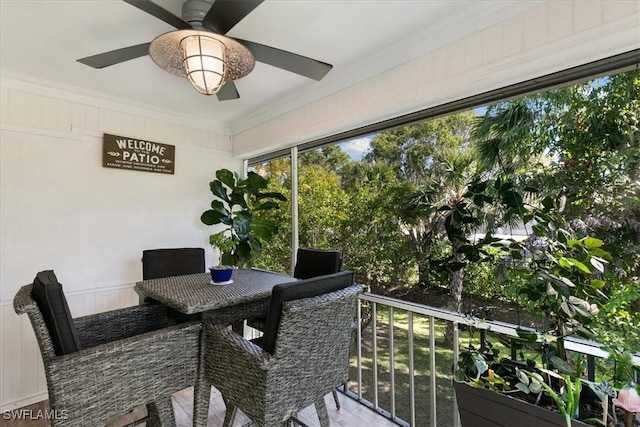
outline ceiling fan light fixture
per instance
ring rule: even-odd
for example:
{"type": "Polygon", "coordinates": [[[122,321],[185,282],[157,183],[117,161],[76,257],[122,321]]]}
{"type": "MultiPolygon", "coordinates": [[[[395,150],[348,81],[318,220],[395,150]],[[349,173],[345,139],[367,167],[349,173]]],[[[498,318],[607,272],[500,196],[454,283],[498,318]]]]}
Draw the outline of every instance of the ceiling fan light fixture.
{"type": "Polygon", "coordinates": [[[232,39],[209,31],[193,30],[177,30],[159,36],[152,41],[149,50],[149,55],[158,66],[169,73],[179,77],[187,79],[198,92],[207,95],[215,94],[225,83],[236,80],[249,74],[254,68],[255,60],[252,54],[246,47],[232,39]]]}
{"type": "Polygon", "coordinates": [[[190,35],[181,40],[180,44],[183,54],[183,64],[188,80],[199,93],[206,95],[213,95],[220,89],[225,82],[225,74],[226,67],[225,58],[226,46],[221,42],[214,38],[201,35],[190,35]]]}

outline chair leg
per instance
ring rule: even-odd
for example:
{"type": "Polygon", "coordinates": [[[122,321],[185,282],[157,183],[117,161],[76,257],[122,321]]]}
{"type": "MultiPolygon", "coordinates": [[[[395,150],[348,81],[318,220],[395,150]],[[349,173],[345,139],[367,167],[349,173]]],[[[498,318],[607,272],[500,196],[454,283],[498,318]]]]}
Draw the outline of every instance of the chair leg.
{"type": "Polygon", "coordinates": [[[157,398],[156,401],[147,405],[148,417],[147,427],[175,427],[176,423],[172,405],[171,396],[162,396],[157,398]]]}
{"type": "Polygon", "coordinates": [[[237,410],[236,406],[230,403],[227,403],[227,407],[223,424],[223,427],[229,427],[232,425],[236,415],[237,410]]]}
{"type": "MultiPolygon", "coordinates": [[[[193,427],[207,427],[208,415],[211,391],[211,384],[207,381],[204,366],[204,361],[201,355],[200,359],[196,381],[194,388],[193,427]]],[[[204,354],[205,339],[201,334],[200,343],[200,355],[204,354]]]]}
{"type": "Polygon", "coordinates": [[[337,390],[334,389],[333,392],[332,392],[336,407],[339,410],[341,407],[340,400],[339,402],[337,390]]]}
{"type": "Polygon", "coordinates": [[[160,427],[161,425],[159,418],[158,413],[155,402],[154,403],[150,403],[146,405],[147,410],[148,414],[146,424],[147,427],[160,427]]]}
{"type": "Polygon", "coordinates": [[[321,427],[330,427],[330,422],[323,395],[316,400],[315,405],[320,424],[321,427]]]}
{"type": "Polygon", "coordinates": [[[193,421],[193,427],[206,427],[208,420],[208,415],[211,390],[211,385],[197,381],[194,387],[194,398],[193,421]]]}

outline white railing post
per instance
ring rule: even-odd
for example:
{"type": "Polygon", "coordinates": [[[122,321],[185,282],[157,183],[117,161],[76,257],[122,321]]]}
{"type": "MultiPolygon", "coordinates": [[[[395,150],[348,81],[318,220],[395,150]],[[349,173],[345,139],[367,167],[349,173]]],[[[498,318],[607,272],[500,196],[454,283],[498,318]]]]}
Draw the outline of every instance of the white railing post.
{"type": "Polygon", "coordinates": [[[410,416],[410,426],[416,426],[415,409],[415,392],[414,369],[414,350],[413,323],[413,312],[407,312],[408,328],[408,351],[409,373],[409,382],[410,416]]]}
{"type": "MultiPolygon", "coordinates": [[[[430,374],[429,381],[430,393],[429,398],[430,426],[438,426],[437,405],[438,401],[435,330],[436,319],[453,323],[453,362],[455,370],[458,364],[460,347],[459,343],[460,335],[459,325],[470,325],[475,328],[510,337],[518,337],[518,329],[531,329],[502,322],[490,321],[480,321],[468,318],[462,314],[426,305],[373,294],[367,293],[361,295],[358,310],[358,389],[357,397],[360,402],[402,426],[416,426],[415,353],[414,314],[427,317],[429,324],[429,364],[430,374]],[[395,367],[394,309],[407,311],[408,366],[409,376],[410,424],[396,416],[395,386],[395,367]],[[378,354],[377,347],[377,304],[388,308],[389,318],[389,346],[391,406],[390,412],[379,406],[378,354]],[[370,303],[372,320],[372,337],[373,403],[363,398],[362,375],[363,362],[362,357],[362,335],[361,302],[370,303]]],[[[571,337],[564,342],[568,350],[605,359],[609,356],[601,344],[571,337]]],[[[454,390],[452,389],[453,411],[451,423],[454,427],[461,427],[460,418],[454,390]]],[[[640,363],[640,353],[633,356],[633,363],[640,363]]]]}
{"type": "Polygon", "coordinates": [[[432,316],[429,317],[429,337],[430,359],[430,384],[431,388],[430,397],[430,411],[431,427],[437,427],[437,383],[436,381],[437,377],[436,366],[435,335],[435,318],[432,316]]]}
{"type": "Polygon", "coordinates": [[[395,405],[395,372],[394,329],[394,311],[393,307],[389,307],[388,310],[389,341],[389,355],[390,383],[391,405],[391,417],[393,420],[396,416],[395,405]]]}
{"type": "Polygon", "coordinates": [[[362,312],[362,300],[359,300],[357,307],[357,382],[358,380],[357,391],[358,399],[362,399],[362,331],[362,320],[361,316],[362,312]]]}
{"type": "Polygon", "coordinates": [[[373,388],[374,394],[374,400],[373,404],[376,411],[379,407],[378,394],[378,373],[377,364],[378,360],[377,353],[377,303],[371,303],[372,317],[372,340],[373,368],[374,384],[373,388]]]}
{"type": "MultiPolygon", "coordinates": [[[[455,382],[455,373],[458,368],[459,356],[459,330],[457,322],[453,322],[453,359],[454,379],[455,382]]],[[[461,425],[459,411],[457,403],[457,399],[454,391],[453,396],[453,415],[454,427],[460,427],[461,425]]]]}

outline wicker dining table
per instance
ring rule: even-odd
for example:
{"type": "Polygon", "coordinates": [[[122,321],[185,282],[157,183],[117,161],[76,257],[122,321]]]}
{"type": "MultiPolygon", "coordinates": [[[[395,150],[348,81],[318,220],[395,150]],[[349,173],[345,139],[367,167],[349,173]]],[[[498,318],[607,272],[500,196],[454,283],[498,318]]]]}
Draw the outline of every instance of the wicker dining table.
{"type": "MultiPolygon", "coordinates": [[[[149,297],[181,313],[196,317],[204,323],[210,323],[233,325],[234,330],[241,331],[244,320],[251,317],[264,316],[269,305],[272,288],[276,285],[297,280],[293,277],[274,272],[258,269],[238,269],[233,271],[232,282],[224,285],[212,284],[210,273],[204,273],[145,280],[136,283],[134,289],[140,296],[149,297]]],[[[206,425],[208,404],[194,399],[193,425],[197,427],[206,425]]],[[[203,373],[202,361],[201,359],[194,396],[199,394],[197,390],[200,386],[203,373]]],[[[202,338],[200,354],[204,355],[204,341],[202,338]]]]}
{"type": "Polygon", "coordinates": [[[212,283],[210,273],[203,273],[146,280],[137,282],[134,289],[140,296],[149,297],[181,313],[189,315],[200,314],[203,320],[229,324],[253,316],[265,315],[272,289],[275,285],[298,280],[290,276],[265,270],[253,269],[234,269],[231,283],[221,285],[212,283]]]}

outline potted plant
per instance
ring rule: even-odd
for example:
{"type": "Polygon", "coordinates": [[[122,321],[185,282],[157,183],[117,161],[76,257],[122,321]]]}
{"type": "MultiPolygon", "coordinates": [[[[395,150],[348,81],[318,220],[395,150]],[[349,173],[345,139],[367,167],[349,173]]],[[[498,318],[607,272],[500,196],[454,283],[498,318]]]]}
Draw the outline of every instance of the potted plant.
{"type": "Polygon", "coordinates": [[[214,198],[209,209],[202,213],[201,220],[206,225],[221,225],[223,229],[209,236],[209,243],[213,248],[218,250],[220,256],[219,265],[212,268],[218,270],[227,270],[231,268],[246,267],[251,265],[256,254],[262,251],[262,243],[272,238],[278,232],[278,226],[273,222],[258,216],[262,212],[279,208],[279,201],[286,201],[285,196],[280,193],[264,191],[268,188],[268,180],[254,172],[249,172],[246,178],[242,179],[236,174],[227,169],[221,169],[215,172],[216,178],[209,185],[214,198]]]}
{"type": "MultiPolygon", "coordinates": [[[[526,241],[499,242],[488,234],[473,250],[464,250],[475,255],[474,262],[482,261],[478,256],[489,256],[485,246],[503,249],[497,256],[503,270],[501,276],[513,278],[520,286],[520,293],[528,302],[528,308],[547,322],[544,330],[532,331],[523,329],[518,332],[520,339],[531,344],[536,343],[542,363],[527,359],[524,363],[500,358],[498,351],[490,345],[484,345],[479,348],[469,347],[461,353],[454,386],[463,426],[490,425],[581,426],[587,423],[608,426],[616,417],[615,406],[625,407],[627,426],[631,427],[628,409],[636,409],[633,391],[621,392],[624,399],[616,398],[617,392],[606,385],[590,383],[581,378],[584,365],[584,359],[569,357],[564,345],[566,337],[572,335],[594,338],[592,327],[600,308],[608,297],[604,294],[606,265],[612,258],[604,249],[602,241],[589,236],[578,237],[565,222],[562,214],[564,199],[543,199],[540,208],[525,206],[522,196],[509,198],[510,203],[502,206],[509,214],[519,213],[524,223],[532,224],[533,233],[526,241]],[[591,406],[597,408],[596,413],[585,414],[585,399],[591,399],[591,406]]],[[[484,193],[477,200],[483,202],[494,198],[484,193]]],[[[639,371],[640,367],[634,366],[632,370],[639,371]]]]}

